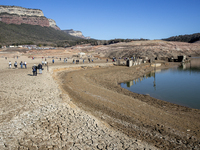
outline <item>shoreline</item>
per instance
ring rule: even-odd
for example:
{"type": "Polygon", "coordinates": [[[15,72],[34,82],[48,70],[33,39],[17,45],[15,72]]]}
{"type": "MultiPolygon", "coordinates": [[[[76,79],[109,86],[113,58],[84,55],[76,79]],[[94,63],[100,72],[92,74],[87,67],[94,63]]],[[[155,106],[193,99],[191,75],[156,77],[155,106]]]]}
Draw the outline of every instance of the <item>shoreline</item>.
{"type": "MultiPolygon", "coordinates": [[[[186,149],[199,148],[200,112],[199,110],[192,109],[152,98],[150,96],[133,93],[120,87],[119,82],[125,80],[133,79],[138,77],[146,72],[151,71],[151,67],[147,67],[148,64],[133,67],[113,66],[113,63],[98,62],[81,64],[64,63],[59,61],[54,64],[49,64],[49,72],[44,69],[42,75],[32,76],[31,65],[40,63],[42,59],[38,58],[34,60],[25,57],[21,57],[18,61],[25,60],[28,62],[28,69],[8,69],[8,60],[0,58],[1,64],[0,74],[1,84],[1,107],[0,123],[1,127],[0,132],[0,149],[71,149],[142,149],[173,149],[177,148],[186,149]]],[[[165,67],[171,67],[167,63],[165,67]]],[[[17,59],[11,58],[12,62],[17,59]]]]}
{"type": "MultiPolygon", "coordinates": [[[[0,98],[1,101],[0,106],[1,110],[0,121],[0,149],[38,149],[36,150],[45,149],[157,149],[149,143],[143,142],[136,138],[129,137],[121,132],[115,130],[105,123],[100,121],[94,116],[88,113],[76,106],[67,94],[63,94],[59,86],[59,80],[54,79],[53,68],[77,67],[77,65],[70,64],[64,65],[61,63],[50,65],[49,73],[45,68],[42,74],[38,74],[37,76],[32,76],[31,65],[36,64],[42,60],[40,59],[32,60],[24,57],[28,64],[28,69],[8,69],[8,60],[0,59],[1,63],[0,76],[1,93],[0,98]]],[[[92,66],[88,63],[88,67],[92,66]]],[[[21,57],[20,60],[24,60],[21,57]]]]}
{"type": "MultiPolygon", "coordinates": [[[[200,111],[160,100],[158,100],[147,95],[142,95],[130,92],[130,91],[123,89],[118,85],[119,81],[132,79],[134,78],[129,75],[134,74],[135,79],[149,70],[145,66],[142,70],[141,67],[136,66],[135,69],[141,73],[134,72],[130,67],[128,72],[128,68],[118,67],[115,66],[113,67],[93,69],[87,69],[84,71],[74,71],[61,74],[63,75],[58,75],[62,84],[62,89],[66,91],[73,100],[72,101],[80,108],[85,110],[104,122],[108,123],[111,127],[122,132],[131,137],[136,137],[143,141],[154,144],[158,148],[175,148],[180,147],[184,149],[191,148],[189,145],[191,144],[198,143],[198,139],[200,136],[199,129],[199,125],[200,111]],[[133,107],[139,111],[138,112],[129,107],[133,104],[130,103],[134,100],[134,103],[139,105],[141,108],[133,107]],[[124,78],[115,72],[119,71],[124,69],[126,71],[122,71],[124,78]],[[123,103],[120,101],[119,97],[124,98],[130,99],[123,103]],[[84,88],[91,85],[94,89],[88,88],[84,88]],[[96,92],[99,90],[105,91],[103,92],[96,92]],[[141,109],[148,109],[142,112],[141,109]],[[160,113],[166,115],[157,115],[160,113]],[[78,92],[73,91],[75,88],[78,92]],[[65,77],[65,81],[61,79],[65,77]],[[116,99],[115,95],[119,96],[116,99]],[[112,96],[111,100],[108,98],[112,96]],[[79,79],[80,77],[84,82],[79,79]],[[110,71],[113,74],[109,74],[110,71]],[[197,137],[195,138],[189,138],[191,137],[197,137]],[[122,106],[125,108],[120,108],[122,106]],[[154,116],[155,118],[151,117],[154,116]]],[[[195,147],[199,145],[197,144],[195,147]]]]}

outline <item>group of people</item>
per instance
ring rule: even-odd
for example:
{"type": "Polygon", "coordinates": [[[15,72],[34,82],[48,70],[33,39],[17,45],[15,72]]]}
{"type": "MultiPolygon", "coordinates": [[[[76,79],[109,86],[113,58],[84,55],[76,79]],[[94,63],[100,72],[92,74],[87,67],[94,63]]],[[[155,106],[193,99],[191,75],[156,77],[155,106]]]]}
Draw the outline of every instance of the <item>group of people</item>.
{"type": "MultiPolygon", "coordinates": [[[[46,62],[44,64],[42,60],[42,65],[40,62],[37,67],[34,63],[34,67],[33,65],[32,68],[33,76],[37,76],[37,70],[39,70],[39,74],[43,74],[42,73],[43,68],[42,67],[43,65],[47,66],[47,72],[48,70],[48,62],[44,61],[46,62]]],[[[26,61],[22,62],[21,60],[20,65],[20,66],[22,69],[24,65],[24,68],[28,69],[27,68],[27,62],[26,61]]],[[[18,65],[17,61],[15,61],[14,64],[15,69],[17,69],[17,65],[18,65]]],[[[9,68],[13,67],[12,66],[12,64],[10,60],[9,62],[9,68]]]]}
{"type": "MultiPolygon", "coordinates": [[[[37,76],[37,70],[39,70],[39,74],[42,74],[42,69],[43,71],[42,64],[40,62],[37,67],[34,63],[34,66],[32,66],[32,71],[33,69],[32,73],[33,71],[33,76],[37,76]]],[[[46,65],[47,67],[47,71],[48,69],[48,61],[46,65]]]]}
{"type": "Polygon", "coordinates": [[[93,62],[93,58],[92,60],[89,59],[91,58],[88,58],[88,63],[90,63],[91,60],[93,62]]]}
{"type": "Polygon", "coordinates": [[[64,58],[64,63],[67,63],[67,58],[64,58]]]}
{"type": "MultiPolygon", "coordinates": [[[[23,64],[22,60],[20,63],[20,65],[22,69],[24,64],[24,67],[26,70],[27,68],[27,62],[25,60],[23,64]]],[[[17,61],[15,61],[14,66],[16,70],[17,68],[17,61]]],[[[9,68],[13,67],[12,66],[12,64],[10,60],[9,62],[9,68]]]]}
{"type": "MultiPolygon", "coordinates": [[[[75,62],[76,64],[80,62],[80,60],[78,60],[72,59],[72,63],[74,64],[75,62]]],[[[93,62],[94,62],[94,60],[90,58],[88,58],[88,63],[93,62]]],[[[65,64],[66,62],[67,64],[68,59],[66,58],[63,59],[65,64]]],[[[53,60],[52,58],[52,64],[56,63],[55,62],[54,58],[53,60]]],[[[82,60],[83,64],[85,61],[83,58],[82,60]]],[[[61,57],[60,60],[61,62],[61,57]]]]}
{"type": "MultiPolygon", "coordinates": [[[[39,63],[36,67],[36,65],[35,63],[33,67],[32,65],[32,68],[33,76],[37,76],[37,70],[39,70],[39,74],[42,74],[43,66],[45,65],[47,67],[47,71],[49,71],[48,63],[46,57],[44,62],[42,59],[42,63],[39,63]]],[[[42,58],[43,60],[43,57],[42,58]]],[[[54,61],[53,62],[54,64],[54,61]]]]}

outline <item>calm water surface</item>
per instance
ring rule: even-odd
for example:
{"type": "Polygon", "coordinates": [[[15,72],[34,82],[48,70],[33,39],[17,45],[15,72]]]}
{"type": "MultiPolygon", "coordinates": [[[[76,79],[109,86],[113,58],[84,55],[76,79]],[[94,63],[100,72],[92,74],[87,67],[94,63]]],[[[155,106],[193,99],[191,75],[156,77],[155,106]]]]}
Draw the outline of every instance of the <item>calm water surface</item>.
{"type": "Polygon", "coordinates": [[[191,62],[181,66],[169,69],[157,70],[132,81],[124,83],[121,83],[121,87],[129,90],[136,93],[143,94],[148,94],[152,97],[173,103],[193,108],[200,109],[200,58],[193,58],[191,62]]]}

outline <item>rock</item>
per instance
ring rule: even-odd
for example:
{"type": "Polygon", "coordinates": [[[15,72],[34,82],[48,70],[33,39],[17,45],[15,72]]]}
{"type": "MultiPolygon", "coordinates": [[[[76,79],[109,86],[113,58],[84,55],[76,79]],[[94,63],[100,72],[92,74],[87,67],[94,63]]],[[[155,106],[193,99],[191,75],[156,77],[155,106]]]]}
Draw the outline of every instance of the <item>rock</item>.
{"type": "Polygon", "coordinates": [[[43,10],[35,9],[29,9],[21,7],[15,6],[5,6],[1,5],[0,8],[0,21],[5,23],[8,24],[14,24],[21,25],[23,22],[23,24],[38,25],[44,27],[51,27],[57,30],[61,30],[60,29],[56,24],[56,23],[53,19],[49,19],[45,17],[42,11],[43,10]]]}
{"type": "Polygon", "coordinates": [[[87,37],[83,36],[82,32],[80,31],[75,31],[72,29],[68,30],[61,30],[64,32],[76,37],[78,37],[86,39],[90,39],[90,37],[87,37]]]}

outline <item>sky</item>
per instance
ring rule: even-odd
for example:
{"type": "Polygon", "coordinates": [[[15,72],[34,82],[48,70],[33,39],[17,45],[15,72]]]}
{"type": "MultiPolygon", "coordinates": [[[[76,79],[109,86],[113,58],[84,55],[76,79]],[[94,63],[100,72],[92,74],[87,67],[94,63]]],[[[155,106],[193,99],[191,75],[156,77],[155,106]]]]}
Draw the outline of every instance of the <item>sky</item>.
{"type": "Polygon", "coordinates": [[[154,39],[158,39],[167,38],[173,36],[197,33],[200,33],[200,0],[0,0],[0,5],[19,6],[27,8],[38,9],[42,10],[45,17],[50,18],[56,21],[57,26],[62,30],[71,29],[82,32],[84,36],[89,36],[94,39],[105,40],[121,38],[126,39],[137,39],[141,38],[153,40],[154,39]]]}

